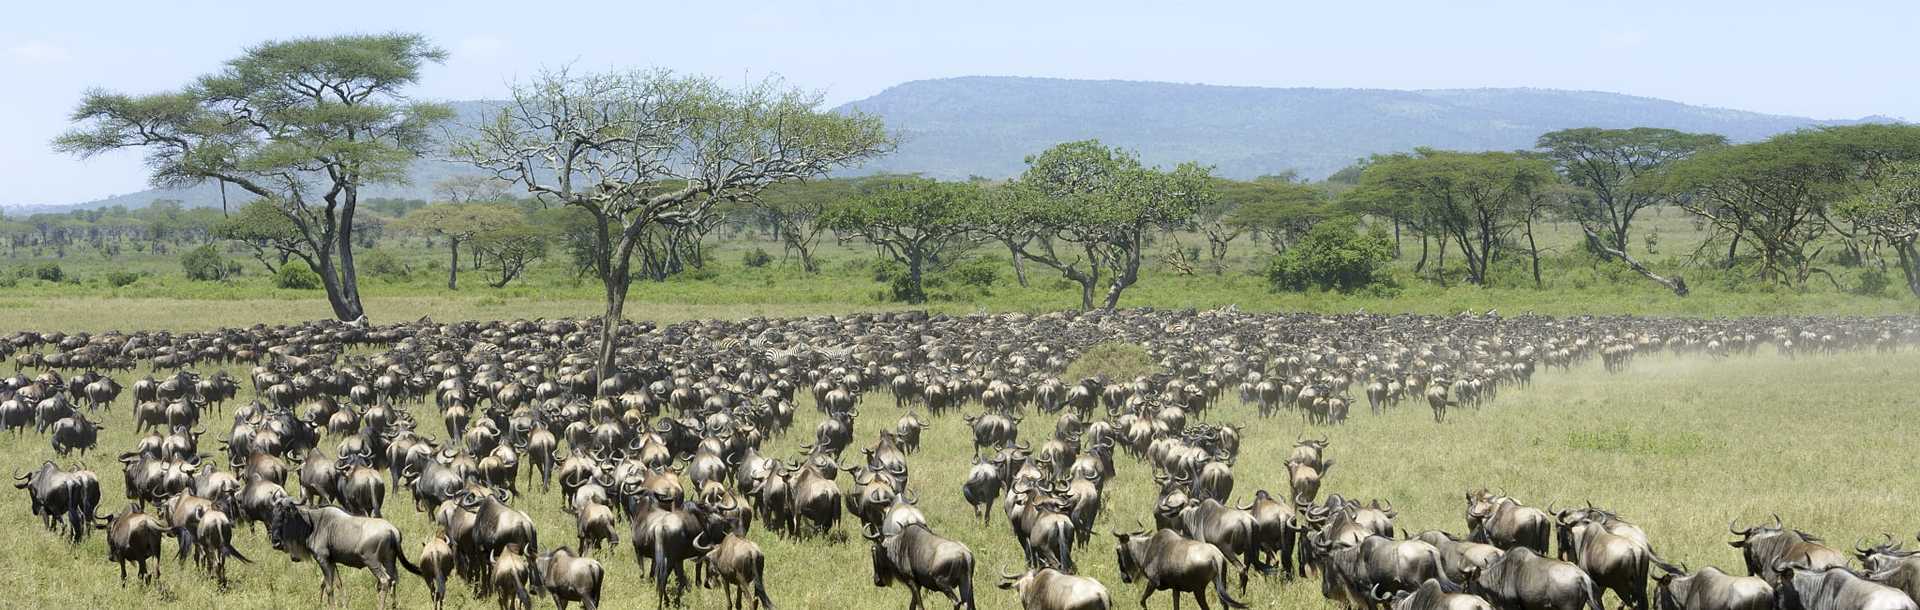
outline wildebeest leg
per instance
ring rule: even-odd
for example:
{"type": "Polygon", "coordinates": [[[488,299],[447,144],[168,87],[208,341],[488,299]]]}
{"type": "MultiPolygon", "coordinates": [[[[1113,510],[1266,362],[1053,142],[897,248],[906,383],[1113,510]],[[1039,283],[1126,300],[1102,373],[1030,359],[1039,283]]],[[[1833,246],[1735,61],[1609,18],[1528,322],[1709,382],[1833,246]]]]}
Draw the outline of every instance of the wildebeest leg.
{"type": "Polygon", "coordinates": [[[922,606],[921,593],[920,587],[916,584],[911,584],[907,585],[910,592],[910,601],[909,610],[921,610],[922,606]]]}
{"type": "Polygon", "coordinates": [[[123,589],[126,585],[126,580],[127,574],[124,560],[117,560],[119,566],[121,585],[123,589]]]}
{"type": "MultiPolygon", "coordinates": [[[[1139,602],[1141,608],[1147,608],[1148,601],[1152,596],[1155,590],[1151,584],[1152,583],[1147,583],[1145,587],[1143,587],[1143,594],[1139,602]]],[[[1177,604],[1177,593],[1175,603],[1177,604]]]]}
{"type": "Polygon", "coordinates": [[[190,528],[183,527],[176,530],[176,538],[179,544],[177,556],[177,563],[183,565],[187,558],[189,551],[194,545],[195,532],[190,528]]]}

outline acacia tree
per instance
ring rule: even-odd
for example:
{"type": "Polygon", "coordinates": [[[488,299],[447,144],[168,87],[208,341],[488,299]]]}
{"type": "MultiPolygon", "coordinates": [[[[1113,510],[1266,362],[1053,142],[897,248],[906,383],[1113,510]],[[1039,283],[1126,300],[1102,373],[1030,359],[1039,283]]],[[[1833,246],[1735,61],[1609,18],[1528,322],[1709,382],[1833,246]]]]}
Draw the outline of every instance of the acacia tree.
{"type": "Polygon", "coordinates": [[[757,214],[774,232],[787,252],[798,256],[804,273],[818,273],[819,267],[813,252],[825,227],[821,217],[829,207],[854,195],[854,183],[846,180],[822,180],[783,184],[749,201],[757,214]]]}
{"type": "Polygon", "coordinates": [[[305,38],[269,42],[250,48],[223,68],[177,91],[138,96],[96,90],[88,92],[71,118],[78,126],[55,140],[55,149],[87,157],[121,149],[145,149],[153,183],[161,187],[185,187],[212,181],[234,186],[272,204],[297,232],[295,248],[281,250],[304,260],[319,273],[336,319],[355,320],[364,316],[354,262],[356,215],[361,189],[367,185],[404,182],[409,161],[429,152],[434,125],[452,115],[445,105],[410,101],[404,91],[417,82],[423,64],[443,62],[447,54],[416,34],[387,34],[305,38]]]}
{"type": "Polygon", "coordinates": [[[1233,200],[1237,205],[1227,218],[1227,224],[1244,230],[1252,231],[1266,240],[1269,247],[1276,254],[1283,254],[1291,244],[1304,237],[1318,224],[1334,215],[1322,192],[1310,186],[1286,180],[1263,178],[1245,183],[1238,183],[1223,191],[1221,198],[1233,200]]]}
{"type": "Polygon", "coordinates": [[[473,239],[474,248],[485,254],[486,264],[483,268],[489,276],[489,285],[495,288],[503,287],[521,275],[529,266],[545,257],[549,245],[548,232],[527,222],[519,221],[478,233],[473,239]]]}
{"type": "Polygon", "coordinates": [[[673,229],[698,223],[724,202],[749,200],[773,184],[820,176],[835,168],[856,164],[890,150],[894,143],[879,119],[867,115],[824,112],[820,94],[791,88],[773,78],[739,89],[727,89],[708,78],[676,75],[665,71],[628,71],[576,76],[561,71],[545,73],[519,86],[490,123],[478,126],[474,137],[455,148],[458,157],[521,187],[542,201],[580,208],[592,216],[591,261],[606,291],[596,375],[603,380],[615,372],[620,322],[631,281],[631,255],[652,228],[673,229]]]}
{"type": "Polygon", "coordinates": [[[1022,257],[1049,267],[1081,286],[1083,310],[1095,307],[1095,289],[1105,283],[1104,309],[1114,310],[1123,291],[1137,282],[1143,252],[1155,232],[1171,230],[1186,223],[1215,196],[1208,168],[1187,162],[1169,172],[1142,166],[1135,154],[1091,140],[1062,143],[1026,160],[1029,167],[1016,182],[984,206],[978,222],[982,230],[1006,243],[1022,257]]]}
{"type": "Polygon", "coordinates": [[[921,304],[926,298],[923,284],[924,270],[934,261],[950,261],[953,253],[972,245],[973,215],[982,200],[980,187],[970,183],[941,182],[919,177],[889,177],[868,180],[859,185],[860,196],[831,205],[822,213],[822,224],[840,233],[865,239],[908,269],[906,301],[921,304]]]}
{"type": "Polygon", "coordinates": [[[1724,136],[1645,127],[1629,129],[1577,128],[1543,134],[1536,144],[1552,161],[1569,184],[1584,190],[1583,196],[1565,198],[1567,216],[1576,221],[1588,237],[1588,245],[1602,255],[1621,260],[1633,270],[1684,297],[1688,292],[1683,279],[1662,277],[1628,255],[1632,222],[1642,210],[1671,200],[1669,191],[1660,186],[1659,173],[1672,163],[1726,144],[1724,136]]]}
{"type": "Polygon", "coordinates": [[[1536,192],[1551,185],[1556,176],[1544,160],[1524,154],[1500,152],[1467,153],[1418,148],[1415,153],[1381,156],[1365,169],[1354,198],[1374,202],[1383,197],[1400,201],[1419,218],[1424,231],[1431,231],[1441,239],[1440,266],[1443,273],[1446,242],[1450,238],[1465,260],[1468,282],[1484,286],[1491,263],[1497,259],[1512,232],[1522,225],[1533,210],[1530,205],[1536,192]]]}
{"type": "Polygon", "coordinates": [[[443,203],[428,206],[410,213],[396,222],[396,228],[405,231],[444,238],[449,248],[448,290],[457,290],[458,271],[460,266],[460,246],[481,235],[524,222],[522,213],[516,209],[500,204],[466,203],[443,203]]]}

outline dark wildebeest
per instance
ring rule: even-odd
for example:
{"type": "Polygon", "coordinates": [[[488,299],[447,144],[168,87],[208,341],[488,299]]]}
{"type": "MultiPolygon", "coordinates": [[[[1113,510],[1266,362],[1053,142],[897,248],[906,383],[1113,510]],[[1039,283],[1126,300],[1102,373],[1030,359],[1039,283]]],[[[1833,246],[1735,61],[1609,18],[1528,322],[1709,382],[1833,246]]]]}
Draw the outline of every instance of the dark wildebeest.
{"type": "Polygon", "coordinates": [[[1434,546],[1420,540],[1397,540],[1372,534],[1356,545],[1336,548],[1324,540],[1314,540],[1315,554],[1322,577],[1322,595],[1349,608],[1356,605],[1372,608],[1379,604],[1376,595],[1412,591],[1428,580],[1439,580],[1443,585],[1452,586],[1443,569],[1440,553],[1434,546]]]}
{"type": "Polygon", "coordinates": [[[1550,553],[1549,541],[1552,533],[1552,522],[1546,512],[1539,509],[1525,506],[1508,496],[1483,489],[1466,493],[1466,520],[1470,531],[1469,540],[1488,544],[1506,550],[1524,546],[1543,556],[1550,553]]]}
{"type": "Polygon", "coordinates": [[[1684,567],[1656,562],[1664,573],[1656,578],[1655,602],[1659,610],[1773,610],[1774,589],[1763,580],[1752,576],[1736,577],[1710,566],[1689,574],[1684,567]]]}
{"type": "Polygon", "coordinates": [[[972,581],[974,564],[973,553],[963,544],[937,535],[924,525],[915,523],[892,536],[867,528],[862,535],[872,543],[871,556],[875,586],[885,588],[898,581],[906,585],[911,595],[909,610],[923,608],[921,589],[927,589],[943,593],[953,602],[955,609],[975,610],[975,601],[972,581]]]}
{"type": "Polygon", "coordinates": [[[1463,586],[1432,580],[1426,580],[1416,590],[1393,593],[1373,592],[1375,601],[1386,603],[1391,610],[1493,610],[1491,604],[1484,599],[1464,592],[1463,586]]]}
{"type": "Polygon", "coordinates": [[[375,576],[379,607],[386,607],[390,599],[398,606],[394,594],[398,580],[395,562],[415,574],[422,574],[421,570],[407,559],[401,549],[402,538],[398,529],[384,519],[353,516],[336,507],[308,508],[293,504],[282,504],[275,511],[269,532],[273,549],[285,551],[294,562],[312,559],[320,566],[323,578],[321,585],[324,602],[331,604],[338,598],[338,578],[336,565],[369,570],[375,576]]]}
{"type": "Polygon", "coordinates": [[[535,562],[533,573],[534,581],[534,591],[551,594],[560,610],[566,610],[569,602],[578,601],[588,610],[598,610],[605,570],[597,560],[576,555],[570,550],[563,546],[539,557],[535,562]]]}
{"type": "Polygon", "coordinates": [[[501,548],[494,558],[492,568],[488,577],[490,586],[498,596],[499,605],[504,610],[532,610],[531,591],[533,584],[533,567],[522,552],[522,546],[514,542],[501,548]]]}
{"type": "Polygon", "coordinates": [[[457,559],[448,533],[443,529],[424,542],[419,563],[421,569],[420,574],[429,589],[435,610],[442,609],[447,589],[447,581],[457,567],[457,559]]]}
{"type": "Polygon", "coordinates": [[[1534,610],[1604,610],[1599,598],[1600,590],[1590,577],[1574,564],[1540,556],[1530,548],[1522,546],[1511,549],[1489,565],[1485,571],[1472,577],[1468,587],[1470,592],[1485,599],[1497,607],[1534,610]]]}
{"type": "Polygon", "coordinates": [[[1499,558],[1502,553],[1498,548],[1491,545],[1465,541],[1449,533],[1437,530],[1430,530],[1408,538],[1425,541],[1440,551],[1443,569],[1451,580],[1458,583],[1465,583],[1469,575],[1483,570],[1493,561],[1499,558]]]}
{"type": "Polygon", "coordinates": [[[218,586],[223,590],[227,587],[226,562],[229,556],[246,563],[253,562],[231,545],[233,525],[231,519],[225,511],[215,508],[201,514],[196,528],[195,541],[200,564],[215,575],[218,586]]]}
{"type": "Polygon", "coordinates": [[[1603,589],[1613,591],[1625,605],[1638,610],[1647,610],[1649,604],[1646,589],[1653,554],[1651,549],[1639,541],[1612,533],[1600,521],[1584,520],[1571,525],[1568,529],[1573,552],[1573,562],[1586,572],[1603,589]]]}
{"type": "Polygon", "coordinates": [[[132,506],[108,518],[108,559],[119,564],[123,588],[127,577],[125,564],[130,561],[138,565],[138,575],[143,584],[149,584],[160,575],[161,542],[167,528],[160,520],[132,506]],[[149,575],[147,565],[149,559],[155,560],[153,572],[149,575]]]}
{"type": "Polygon", "coordinates": [[[975,457],[967,478],[963,483],[962,490],[963,497],[981,519],[983,526],[990,522],[993,500],[999,496],[1003,482],[1001,468],[1004,462],[1001,458],[986,459],[975,457]]]}
{"type": "Polygon", "coordinates": [[[1189,500],[1187,506],[1179,512],[1181,531],[1189,537],[1211,544],[1220,550],[1230,563],[1239,565],[1239,587],[1244,591],[1250,569],[1256,569],[1264,575],[1273,575],[1274,569],[1260,558],[1261,547],[1258,538],[1258,523],[1250,511],[1230,507],[1213,498],[1189,500]]]}
{"type": "Polygon", "coordinates": [[[765,556],[756,544],[736,534],[728,533],[717,545],[701,545],[698,535],[694,541],[695,548],[702,554],[699,560],[707,565],[707,579],[701,585],[711,589],[715,580],[721,581],[729,610],[744,608],[750,596],[753,610],[759,610],[763,605],[770,610],[775,608],[765,590],[765,556]]]}
{"type": "Polygon", "coordinates": [[[1218,548],[1210,544],[1185,538],[1169,528],[1150,533],[1144,530],[1129,533],[1113,532],[1118,542],[1116,549],[1117,561],[1123,583],[1130,584],[1136,580],[1145,580],[1145,586],[1140,603],[1143,608],[1154,592],[1160,590],[1172,590],[1177,606],[1179,594],[1191,594],[1203,610],[1210,607],[1203,594],[1210,583],[1223,606],[1230,608],[1246,608],[1245,604],[1229,597],[1226,572],[1229,562],[1218,548]]]}
{"type": "Polygon", "coordinates": [[[1783,562],[1774,569],[1780,585],[1775,588],[1775,607],[1779,610],[1916,610],[1916,602],[1900,590],[1867,580],[1843,566],[1835,566],[1814,570],[1783,562]]]}
{"type": "Polygon", "coordinates": [[[995,586],[1004,590],[1012,590],[1018,595],[1024,610],[1108,610],[1111,606],[1111,599],[1105,587],[1094,579],[1066,574],[1050,568],[1041,568],[1018,574],[1001,574],[1001,582],[995,586]]]}
{"type": "Polygon", "coordinates": [[[1920,599],[1920,552],[1903,550],[1888,535],[1885,543],[1868,548],[1856,546],[1856,552],[1870,580],[1899,589],[1916,599],[1920,599]]]}
{"type": "Polygon", "coordinates": [[[1760,577],[1777,589],[1781,588],[1779,573],[1773,566],[1784,564],[1791,564],[1815,571],[1837,566],[1847,566],[1847,559],[1844,554],[1822,544],[1820,538],[1800,530],[1786,528],[1776,514],[1772,525],[1757,525],[1742,530],[1729,523],[1729,532],[1743,539],[1728,542],[1730,546],[1741,549],[1749,575],[1760,577]]]}

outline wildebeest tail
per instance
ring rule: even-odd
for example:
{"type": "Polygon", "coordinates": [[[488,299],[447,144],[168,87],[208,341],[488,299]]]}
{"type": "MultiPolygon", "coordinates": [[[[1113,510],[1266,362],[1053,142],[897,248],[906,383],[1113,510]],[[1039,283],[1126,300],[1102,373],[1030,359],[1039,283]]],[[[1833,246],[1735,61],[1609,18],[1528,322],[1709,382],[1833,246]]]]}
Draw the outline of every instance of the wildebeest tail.
{"type": "Polygon", "coordinates": [[[1229,608],[1247,608],[1247,605],[1230,597],[1228,590],[1226,569],[1216,570],[1214,586],[1217,595],[1224,607],[1229,608]]]}
{"type": "Polygon", "coordinates": [[[754,595],[759,601],[760,605],[769,610],[775,610],[775,606],[766,592],[764,571],[754,579],[754,595]]]}
{"type": "Polygon", "coordinates": [[[398,563],[409,572],[416,575],[425,576],[421,568],[408,559],[402,547],[402,538],[396,533],[392,536],[391,543],[393,546],[398,563]]]}
{"type": "Polygon", "coordinates": [[[1442,590],[1446,592],[1455,592],[1461,590],[1461,585],[1451,581],[1444,566],[1441,555],[1437,549],[1429,551],[1430,558],[1435,568],[1435,578],[1442,587],[1442,590]]]}
{"type": "MultiPolygon", "coordinates": [[[[233,546],[230,540],[224,543],[224,553],[228,556],[238,559],[243,562],[251,564],[253,561],[242,554],[233,546]]],[[[406,564],[403,553],[399,553],[401,563],[406,564]]]]}
{"type": "Polygon", "coordinates": [[[1070,574],[1076,572],[1071,555],[1073,537],[1073,533],[1070,528],[1064,536],[1056,536],[1058,558],[1061,563],[1060,569],[1065,572],[1070,574]]]}
{"type": "Polygon", "coordinates": [[[1590,610],[1605,610],[1601,598],[1603,592],[1599,584],[1590,577],[1583,577],[1585,581],[1587,597],[1587,605],[1590,610]]]}
{"type": "Polygon", "coordinates": [[[657,593],[664,600],[669,572],[666,561],[665,544],[663,540],[656,539],[653,545],[653,568],[657,593]]]}

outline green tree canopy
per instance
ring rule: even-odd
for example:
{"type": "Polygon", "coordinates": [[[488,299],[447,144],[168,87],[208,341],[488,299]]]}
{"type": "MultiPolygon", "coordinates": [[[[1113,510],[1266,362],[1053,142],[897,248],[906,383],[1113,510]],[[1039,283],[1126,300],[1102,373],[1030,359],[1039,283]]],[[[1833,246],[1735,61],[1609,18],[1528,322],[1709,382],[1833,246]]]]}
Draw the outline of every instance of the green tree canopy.
{"type": "Polygon", "coordinates": [[[55,149],[87,157],[118,149],[145,149],[153,183],[162,187],[185,187],[211,181],[234,185],[270,202],[297,231],[296,247],[285,251],[306,261],[318,274],[337,318],[350,321],[363,315],[353,260],[355,218],[360,190],[367,185],[404,181],[409,161],[429,151],[434,126],[452,115],[447,106],[410,100],[406,90],[417,82],[424,64],[444,61],[446,53],[416,34],[381,34],[289,39],[255,45],[217,71],[176,91],[136,96],[100,90],[89,91],[71,117],[76,127],[55,140],[55,149]]]}
{"type": "Polygon", "coordinates": [[[924,271],[931,263],[946,263],[957,250],[970,246],[974,215],[982,200],[982,187],[972,183],[937,181],[919,177],[905,176],[869,179],[859,184],[859,196],[830,205],[822,215],[822,223],[837,232],[864,239],[908,268],[906,300],[915,303],[925,302],[924,271]]]}
{"type": "Polygon", "coordinates": [[[525,222],[522,212],[508,205],[493,203],[444,203],[431,205],[409,213],[394,224],[397,229],[420,234],[437,236],[445,239],[450,251],[448,290],[457,290],[458,270],[460,266],[460,244],[474,240],[476,236],[525,222]]]}

